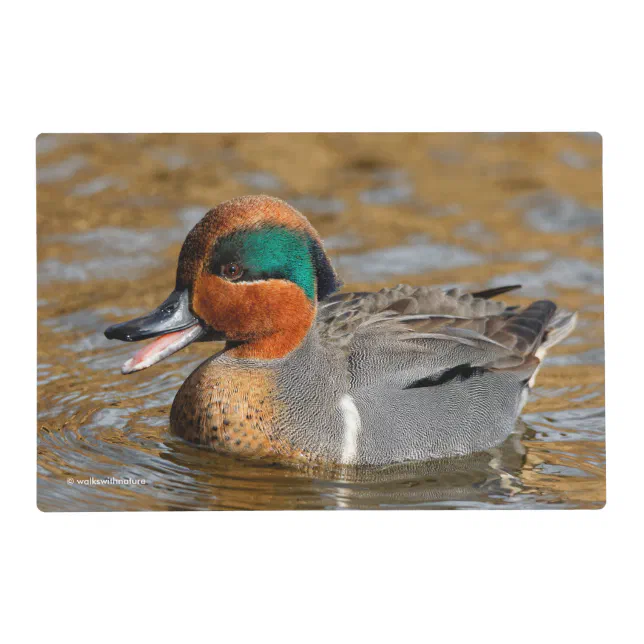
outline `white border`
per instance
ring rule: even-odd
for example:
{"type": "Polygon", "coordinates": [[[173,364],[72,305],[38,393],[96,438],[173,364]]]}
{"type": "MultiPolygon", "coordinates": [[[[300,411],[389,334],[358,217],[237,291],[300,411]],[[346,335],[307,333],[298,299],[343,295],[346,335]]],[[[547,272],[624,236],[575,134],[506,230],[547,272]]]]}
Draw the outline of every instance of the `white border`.
{"type": "Polygon", "coordinates": [[[630,641],[638,631],[642,537],[634,522],[641,516],[640,308],[642,283],[642,179],[641,22],[625,3],[542,2],[523,6],[514,2],[456,3],[292,3],[190,3],[14,3],[6,16],[3,153],[3,336],[4,414],[5,586],[9,591],[3,630],[15,629],[19,641],[174,641],[206,637],[238,642],[257,638],[305,641],[500,641],[630,641]],[[40,131],[240,131],[398,131],[599,130],[604,137],[608,414],[608,506],[600,512],[491,512],[96,514],[40,514],[35,506],[35,174],[34,139],[40,131]]]}

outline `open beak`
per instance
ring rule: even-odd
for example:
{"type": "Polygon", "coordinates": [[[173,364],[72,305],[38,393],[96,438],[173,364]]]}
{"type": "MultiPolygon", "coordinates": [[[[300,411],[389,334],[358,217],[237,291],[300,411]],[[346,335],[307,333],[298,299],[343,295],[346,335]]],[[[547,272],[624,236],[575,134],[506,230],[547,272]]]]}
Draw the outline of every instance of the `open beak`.
{"type": "Polygon", "coordinates": [[[137,352],[122,365],[122,373],[127,374],[147,368],[178,351],[201,337],[207,332],[200,322],[191,312],[189,306],[189,294],[186,290],[176,290],[156,309],[147,315],[123,323],[110,326],[105,332],[106,338],[127,341],[136,341],[152,338],[157,338],[137,352]]]}

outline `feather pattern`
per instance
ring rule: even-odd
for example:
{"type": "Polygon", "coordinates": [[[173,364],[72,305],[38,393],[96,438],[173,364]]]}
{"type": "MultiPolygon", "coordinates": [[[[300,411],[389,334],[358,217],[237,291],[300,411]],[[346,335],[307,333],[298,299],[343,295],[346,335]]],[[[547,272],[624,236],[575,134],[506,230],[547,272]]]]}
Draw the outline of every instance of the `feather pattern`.
{"type": "MultiPolygon", "coordinates": [[[[327,299],[321,304],[317,323],[321,340],[342,347],[349,352],[364,344],[364,335],[386,353],[410,351],[417,354],[420,344],[432,358],[429,362],[441,370],[454,368],[453,359],[463,353],[454,351],[454,345],[472,348],[470,364],[502,369],[505,364],[513,368],[530,357],[539,347],[557,310],[555,304],[546,300],[535,302],[522,311],[488,298],[518,287],[512,286],[473,294],[457,289],[444,290],[436,287],[415,287],[400,285],[373,293],[343,293],[327,299]],[[385,347],[381,347],[377,337],[386,338],[385,347]]],[[[428,365],[418,361],[418,369],[427,369],[428,365]]],[[[361,362],[357,360],[355,368],[360,368],[361,362]]]]}
{"type": "Polygon", "coordinates": [[[293,429],[288,439],[337,462],[375,465],[410,460],[422,460],[465,454],[489,448],[503,440],[512,430],[545,351],[568,335],[574,327],[575,315],[558,310],[551,301],[538,301],[521,310],[490,299],[516,287],[493,289],[472,294],[458,289],[401,285],[374,293],[355,292],[333,295],[320,302],[315,327],[303,346],[284,365],[284,387],[288,387],[290,399],[306,400],[306,404],[289,406],[285,427],[298,427],[312,418],[318,429],[305,435],[293,429]],[[346,413],[347,405],[334,406],[333,400],[351,401],[351,415],[346,413]],[[351,450],[338,451],[339,444],[350,444],[351,450]]]}

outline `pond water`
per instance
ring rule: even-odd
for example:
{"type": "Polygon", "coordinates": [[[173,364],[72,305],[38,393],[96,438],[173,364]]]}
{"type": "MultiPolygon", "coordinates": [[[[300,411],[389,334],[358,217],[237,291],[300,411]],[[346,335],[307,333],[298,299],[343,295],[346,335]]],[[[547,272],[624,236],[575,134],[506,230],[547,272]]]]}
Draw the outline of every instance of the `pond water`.
{"type": "Polygon", "coordinates": [[[604,391],[601,138],[594,134],[488,134],[42,135],[37,139],[38,227],[38,507],[42,510],[324,509],[599,508],[605,503],[604,391]],[[240,460],[190,445],[168,433],[168,415],[173,398],[184,378],[221,345],[197,343],[144,372],[122,376],[119,369],[134,347],[105,340],[103,329],[156,307],[172,290],[178,253],[186,233],[210,207],[238,195],[263,193],[283,198],[302,211],[318,229],[347,289],[373,290],[403,282],[477,288],[522,282],[524,289],[505,298],[520,306],[543,296],[581,314],[576,332],[550,353],[514,435],[497,449],[463,458],[374,469],[297,469],[240,460]]]}

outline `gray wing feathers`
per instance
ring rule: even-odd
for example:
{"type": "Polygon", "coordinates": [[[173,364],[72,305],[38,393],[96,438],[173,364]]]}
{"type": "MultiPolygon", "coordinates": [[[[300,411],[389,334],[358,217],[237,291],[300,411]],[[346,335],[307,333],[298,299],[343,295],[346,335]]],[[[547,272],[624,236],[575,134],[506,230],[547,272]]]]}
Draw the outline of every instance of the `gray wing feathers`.
{"type": "Polygon", "coordinates": [[[318,329],[323,340],[344,348],[349,357],[354,385],[385,381],[405,386],[411,381],[443,372],[463,364],[494,369],[508,369],[531,372],[540,364],[533,356],[542,358],[546,350],[567,336],[573,330],[576,318],[574,314],[558,311],[555,304],[546,300],[535,302],[520,312],[487,298],[511,289],[510,287],[481,292],[479,297],[458,289],[444,290],[434,287],[399,286],[374,293],[350,293],[336,295],[322,302],[318,316],[318,329]]]}
{"type": "Polygon", "coordinates": [[[503,303],[475,297],[458,289],[445,290],[435,287],[412,287],[405,284],[373,293],[344,293],[326,299],[320,305],[318,315],[318,328],[322,336],[342,344],[350,342],[352,336],[363,324],[391,320],[404,315],[418,315],[428,322],[430,319],[439,320],[443,317],[456,316],[469,320],[483,316],[502,315],[506,308],[503,303]]]}

